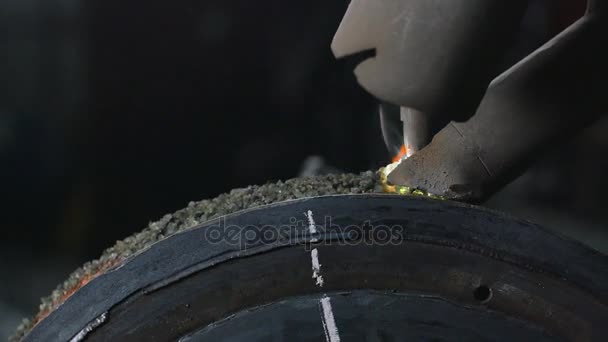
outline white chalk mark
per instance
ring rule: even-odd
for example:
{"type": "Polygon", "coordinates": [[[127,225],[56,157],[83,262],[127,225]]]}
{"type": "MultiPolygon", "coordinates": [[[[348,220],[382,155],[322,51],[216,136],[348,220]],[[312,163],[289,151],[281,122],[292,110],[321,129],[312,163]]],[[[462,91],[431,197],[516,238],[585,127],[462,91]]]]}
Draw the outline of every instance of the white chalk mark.
{"type": "Polygon", "coordinates": [[[322,319],[326,337],[326,342],[340,342],[340,337],[338,329],[334,318],[333,309],[331,304],[330,297],[325,296],[320,300],[321,304],[323,315],[322,319]]]}
{"type": "MultiPolygon", "coordinates": [[[[340,342],[340,338],[337,326],[335,322],[332,305],[330,299],[327,295],[323,295],[323,297],[320,301],[322,312],[322,322],[324,329],[326,338],[326,342],[340,342]]],[[[321,265],[319,259],[319,252],[317,248],[314,248],[311,252],[312,269],[313,273],[312,276],[316,281],[316,285],[323,288],[324,282],[321,271],[321,265]]],[[[314,220],[312,211],[308,210],[305,214],[308,220],[309,226],[309,233],[312,235],[311,242],[317,242],[318,238],[314,236],[318,233],[314,220]]]]}
{"type": "Polygon", "coordinates": [[[313,216],[313,214],[311,210],[307,210],[309,211],[304,215],[307,217],[309,225],[309,231],[311,235],[311,242],[318,242],[318,238],[315,236],[318,232],[316,226],[313,216]]]}
{"type": "Polygon", "coordinates": [[[316,283],[319,287],[323,287],[324,283],[324,280],[321,274],[321,265],[319,261],[318,252],[316,248],[311,251],[312,267],[313,273],[312,278],[316,279],[316,283]]]}
{"type": "Polygon", "coordinates": [[[105,312],[97,318],[85,326],[85,328],[80,331],[80,332],[70,339],[70,342],[80,342],[84,340],[88,334],[101,325],[107,320],[108,314],[109,313],[105,312]]]}

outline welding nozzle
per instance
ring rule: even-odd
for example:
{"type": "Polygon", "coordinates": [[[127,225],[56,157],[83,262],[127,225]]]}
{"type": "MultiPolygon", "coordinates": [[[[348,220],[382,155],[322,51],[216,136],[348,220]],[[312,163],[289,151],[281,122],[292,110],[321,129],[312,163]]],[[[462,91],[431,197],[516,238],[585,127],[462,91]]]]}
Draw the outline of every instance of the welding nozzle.
{"type": "Polygon", "coordinates": [[[401,111],[400,115],[403,126],[403,142],[406,149],[406,157],[409,157],[423,148],[430,142],[432,134],[431,133],[430,117],[424,113],[423,113],[412,108],[405,107],[401,107],[401,111]]]}

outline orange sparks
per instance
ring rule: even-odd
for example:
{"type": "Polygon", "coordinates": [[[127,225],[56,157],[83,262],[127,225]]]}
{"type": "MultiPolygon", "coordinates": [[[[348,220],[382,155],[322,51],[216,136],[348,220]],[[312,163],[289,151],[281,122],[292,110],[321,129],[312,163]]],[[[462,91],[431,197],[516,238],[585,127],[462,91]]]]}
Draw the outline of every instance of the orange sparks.
{"type": "Polygon", "coordinates": [[[397,155],[394,156],[392,160],[393,163],[399,162],[402,159],[406,157],[407,153],[407,149],[405,145],[402,145],[397,155]]]}

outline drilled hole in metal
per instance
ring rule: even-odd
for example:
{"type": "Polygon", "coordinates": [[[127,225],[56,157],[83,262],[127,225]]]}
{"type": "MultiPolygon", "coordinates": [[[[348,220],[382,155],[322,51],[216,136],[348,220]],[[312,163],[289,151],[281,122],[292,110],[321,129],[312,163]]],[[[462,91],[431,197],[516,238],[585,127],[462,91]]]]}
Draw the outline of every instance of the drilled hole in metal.
{"type": "Polygon", "coordinates": [[[492,291],[488,286],[482,285],[481,285],[474,290],[473,294],[475,299],[480,302],[485,303],[489,301],[491,299],[492,295],[492,291]]]}

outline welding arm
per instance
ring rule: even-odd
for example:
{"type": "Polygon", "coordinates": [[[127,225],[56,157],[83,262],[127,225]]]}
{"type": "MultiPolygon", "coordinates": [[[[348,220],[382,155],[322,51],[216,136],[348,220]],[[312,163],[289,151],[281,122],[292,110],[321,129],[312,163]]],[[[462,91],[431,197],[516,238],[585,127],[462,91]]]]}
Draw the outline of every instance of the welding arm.
{"type": "Polygon", "coordinates": [[[506,51],[511,47],[529,0],[352,0],[332,43],[332,49],[336,57],[362,56],[364,52],[375,51],[374,57],[363,60],[354,71],[361,86],[380,100],[400,107],[404,130],[404,143],[409,154],[426,145],[435,132],[452,120],[464,121],[474,113],[491,80],[500,73],[506,51]]]}
{"type": "Polygon", "coordinates": [[[363,61],[355,68],[355,74],[362,87],[379,99],[388,103],[417,110],[440,120],[449,117],[444,126],[452,119],[462,120],[472,116],[490,82],[499,72],[504,55],[514,40],[529,0],[352,0],[332,43],[332,50],[337,58],[347,57],[371,50],[376,51],[374,56],[363,61]]]}
{"type": "Polygon", "coordinates": [[[591,1],[586,15],[558,36],[493,81],[474,116],[464,123],[451,123],[437,134],[429,145],[402,163],[389,177],[389,182],[420,188],[435,194],[443,194],[450,198],[477,201],[485,199],[520,174],[547,149],[567,143],[579,132],[608,111],[608,92],[605,87],[608,77],[608,40],[606,20],[606,0],[591,1]]]}

